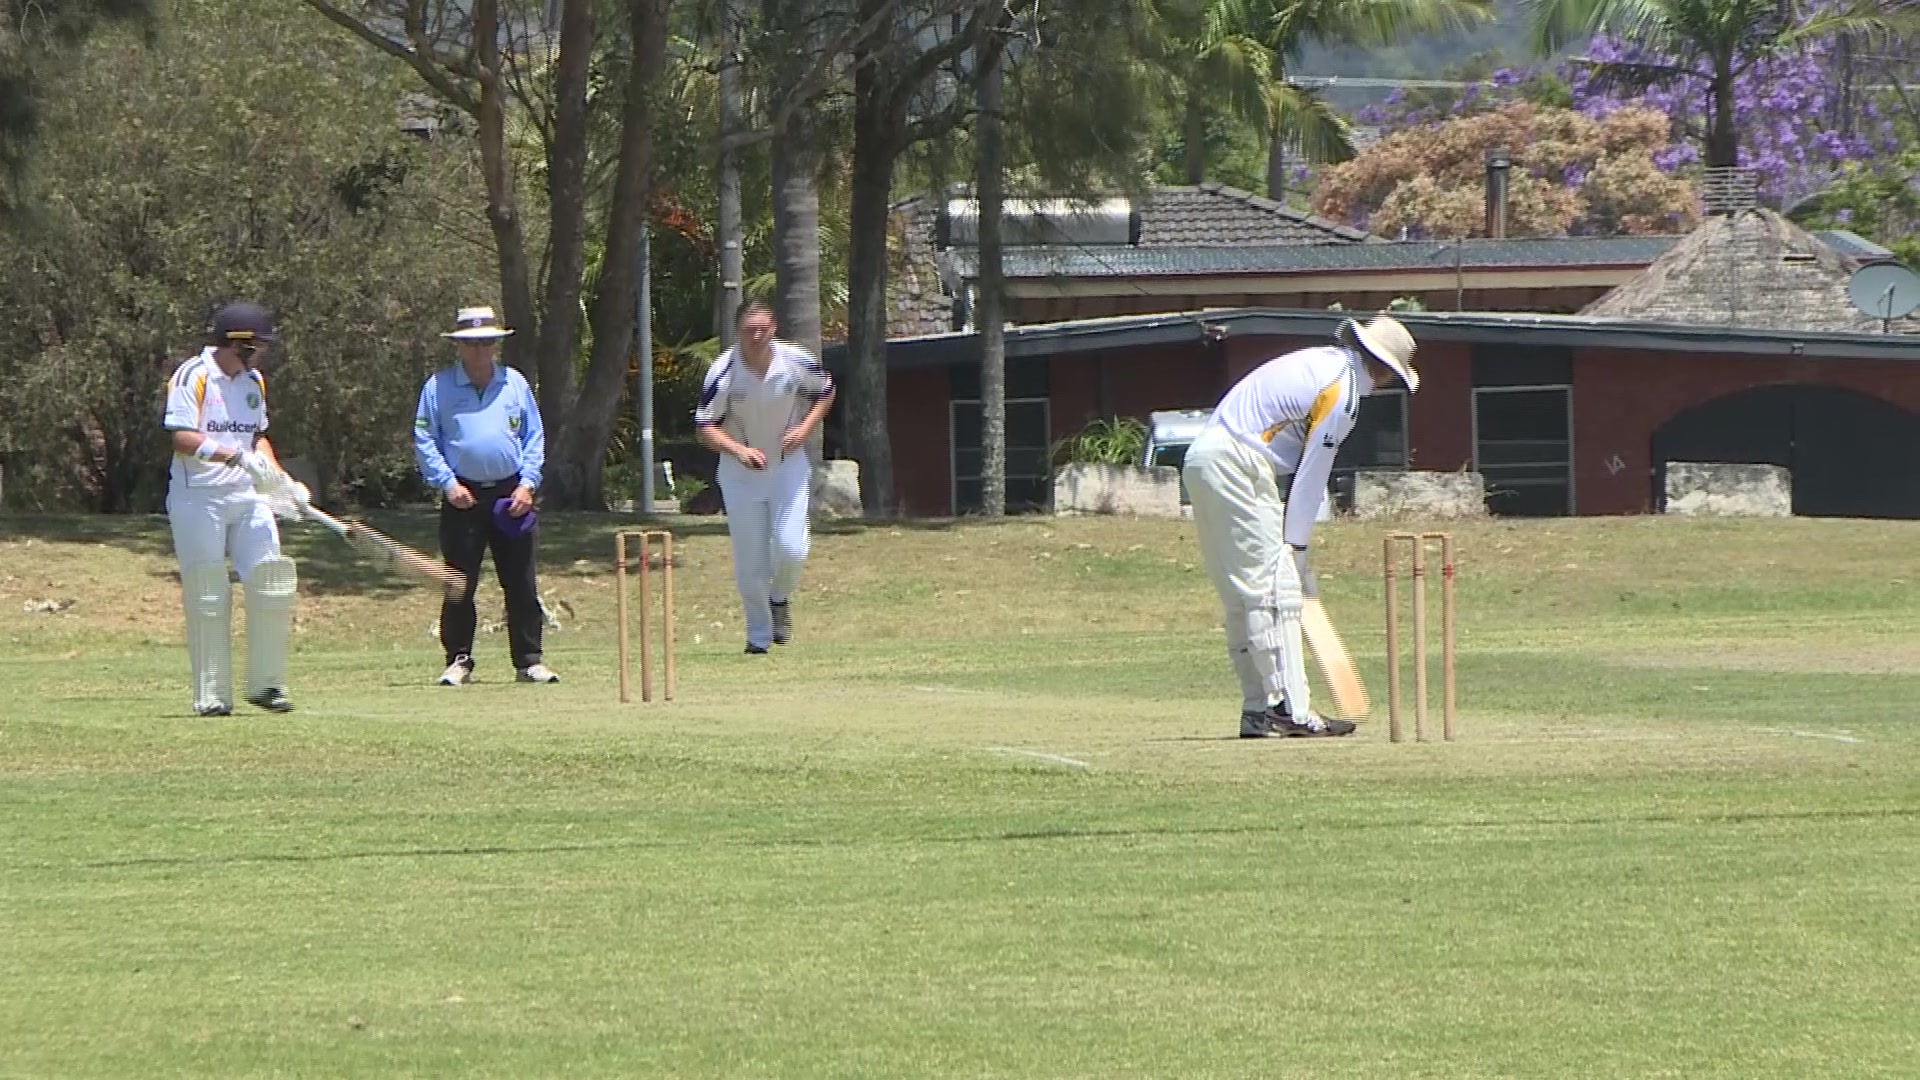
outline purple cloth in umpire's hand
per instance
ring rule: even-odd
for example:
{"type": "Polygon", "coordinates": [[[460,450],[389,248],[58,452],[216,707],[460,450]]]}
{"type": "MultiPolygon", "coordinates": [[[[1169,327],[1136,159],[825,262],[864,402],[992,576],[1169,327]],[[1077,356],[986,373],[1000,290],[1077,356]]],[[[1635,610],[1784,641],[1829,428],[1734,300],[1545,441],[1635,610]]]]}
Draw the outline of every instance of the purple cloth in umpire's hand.
{"type": "Polygon", "coordinates": [[[535,523],[535,510],[530,507],[525,514],[517,518],[510,515],[509,510],[513,500],[509,497],[497,499],[493,507],[492,514],[494,529],[505,538],[519,538],[531,532],[535,523]]]}

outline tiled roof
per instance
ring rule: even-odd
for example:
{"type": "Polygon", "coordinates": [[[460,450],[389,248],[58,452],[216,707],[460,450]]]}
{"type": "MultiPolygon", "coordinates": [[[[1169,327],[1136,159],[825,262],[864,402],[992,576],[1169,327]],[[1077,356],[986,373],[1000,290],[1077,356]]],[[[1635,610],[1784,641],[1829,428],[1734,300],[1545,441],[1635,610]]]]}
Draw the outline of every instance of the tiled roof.
{"type": "Polygon", "coordinates": [[[1368,233],[1288,207],[1278,202],[1243,190],[1216,184],[1153,188],[1140,202],[1142,232],[1139,246],[1144,248],[1268,244],[1350,244],[1368,241],[1368,233]]]}
{"type": "Polygon", "coordinates": [[[1812,233],[1829,247],[1839,253],[1863,264],[1875,262],[1896,260],[1895,253],[1888,249],[1850,231],[1842,230],[1829,230],[1812,233]]]}
{"type": "Polygon", "coordinates": [[[952,329],[953,298],[943,284],[940,258],[934,247],[933,210],[924,200],[912,199],[896,205],[889,221],[888,338],[945,332],[952,329]]]}
{"type": "MultiPolygon", "coordinates": [[[[1825,360],[1888,359],[1920,364],[1920,335],[1849,332],[1801,332],[1778,329],[1523,313],[1403,312],[1395,315],[1422,341],[1502,342],[1531,346],[1560,345],[1652,350],[1737,357],[1804,356],[1825,360]]],[[[1319,309],[1234,308],[1088,319],[1008,327],[1004,341],[1008,359],[1145,345],[1195,343],[1233,336],[1327,337],[1349,313],[1319,309]]],[[[895,369],[978,362],[979,338],[975,332],[947,332],[887,343],[887,366],[895,369]]],[[[823,361],[836,372],[847,361],[843,344],[827,347],[823,361]]]]}
{"type": "MultiPolygon", "coordinates": [[[[1589,305],[1580,314],[1609,319],[1801,332],[1872,333],[1882,330],[1881,322],[1856,310],[1848,294],[1849,275],[1863,264],[1772,211],[1763,208],[1710,218],[1637,276],[1589,305]]],[[[1920,319],[1894,319],[1892,329],[1899,333],[1920,333],[1920,319]]]]}
{"type": "MultiPolygon", "coordinates": [[[[1003,270],[1008,278],[1081,278],[1272,274],[1452,268],[1456,255],[1454,244],[1410,241],[1336,245],[1264,244],[1233,247],[1194,246],[1160,247],[1011,248],[1003,252],[1003,270]]],[[[1458,246],[1459,265],[1469,269],[1646,266],[1682,240],[1676,236],[1609,236],[1470,240],[1458,246]]],[[[969,250],[944,253],[955,276],[966,278],[977,277],[977,254],[969,250]]]]}
{"type": "MultiPolygon", "coordinates": [[[[1235,250],[1246,245],[1273,247],[1345,248],[1378,241],[1361,231],[1296,210],[1246,191],[1215,184],[1154,188],[1138,200],[1141,230],[1138,247],[1025,249],[1062,252],[1096,251],[1084,265],[1097,268],[1100,260],[1116,255],[1152,262],[1154,248],[1235,250]]],[[[889,337],[904,337],[944,331],[951,326],[951,273],[962,261],[970,267],[975,259],[961,249],[935,250],[937,204],[929,198],[912,198],[893,207],[889,296],[889,337]],[[949,274],[943,285],[943,259],[949,274]]],[[[1013,271],[1024,249],[1006,249],[1009,276],[1020,276],[1013,271]]]]}

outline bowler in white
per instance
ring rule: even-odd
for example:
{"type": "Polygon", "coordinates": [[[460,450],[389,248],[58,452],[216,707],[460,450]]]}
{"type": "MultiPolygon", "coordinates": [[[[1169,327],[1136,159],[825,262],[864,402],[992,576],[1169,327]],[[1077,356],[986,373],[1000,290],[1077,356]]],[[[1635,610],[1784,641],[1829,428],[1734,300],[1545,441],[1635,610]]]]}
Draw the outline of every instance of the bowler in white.
{"type": "Polygon", "coordinates": [[[718,355],[706,374],[694,418],[699,442],[720,454],[717,477],[729,530],[736,583],[745,616],[747,654],[766,654],[771,645],[791,641],[791,603],[809,547],[809,493],[812,468],[806,447],[835,400],[835,387],[828,372],[802,348],[775,339],[775,315],[764,303],[750,302],[739,311],[737,344],[718,355]]]}

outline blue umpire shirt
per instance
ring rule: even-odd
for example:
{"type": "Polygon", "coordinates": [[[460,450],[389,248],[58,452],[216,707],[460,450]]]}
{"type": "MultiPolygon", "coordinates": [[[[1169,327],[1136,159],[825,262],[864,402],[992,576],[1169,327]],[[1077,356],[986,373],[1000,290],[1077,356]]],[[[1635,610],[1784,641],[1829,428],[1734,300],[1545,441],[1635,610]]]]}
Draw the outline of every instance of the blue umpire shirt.
{"type": "Polygon", "coordinates": [[[539,410],[528,383],[516,369],[495,363],[493,379],[484,387],[477,387],[458,362],[429,376],[420,394],[413,434],[416,459],[424,480],[442,493],[458,478],[489,484],[518,476],[522,485],[538,490],[544,464],[544,435],[539,410]]]}

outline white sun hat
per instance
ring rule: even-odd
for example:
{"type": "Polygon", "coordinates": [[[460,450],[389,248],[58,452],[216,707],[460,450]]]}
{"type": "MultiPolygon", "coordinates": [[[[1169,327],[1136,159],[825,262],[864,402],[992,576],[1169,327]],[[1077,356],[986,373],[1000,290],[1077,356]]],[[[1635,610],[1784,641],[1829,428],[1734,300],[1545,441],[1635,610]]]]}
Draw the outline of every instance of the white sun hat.
{"type": "Polygon", "coordinates": [[[497,326],[497,317],[493,308],[488,305],[460,308],[456,320],[457,328],[441,336],[458,340],[492,341],[511,335],[514,331],[497,326]]]}
{"type": "Polygon", "coordinates": [[[1336,331],[1336,339],[1357,346],[1395,371],[1411,393],[1418,390],[1419,376],[1411,361],[1416,349],[1416,343],[1410,332],[1398,321],[1388,316],[1378,316],[1363,326],[1353,319],[1345,320],[1336,331]]]}

